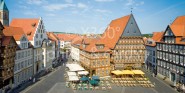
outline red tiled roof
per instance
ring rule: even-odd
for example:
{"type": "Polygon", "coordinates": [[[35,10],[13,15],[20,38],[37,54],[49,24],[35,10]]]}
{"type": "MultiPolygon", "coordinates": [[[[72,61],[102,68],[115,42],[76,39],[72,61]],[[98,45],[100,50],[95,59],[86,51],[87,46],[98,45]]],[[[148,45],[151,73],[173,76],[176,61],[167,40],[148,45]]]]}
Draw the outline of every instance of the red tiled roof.
{"type": "Polygon", "coordinates": [[[182,41],[185,36],[185,16],[180,16],[176,18],[173,23],[169,26],[172,31],[176,37],[176,44],[185,44],[185,42],[182,41]]]}
{"type": "Polygon", "coordinates": [[[50,40],[55,41],[58,46],[58,37],[52,32],[47,32],[47,35],[50,40]]]}
{"type": "Polygon", "coordinates": [[[153,35],[152,39],[156,42],[158,42],[162,39],[164,32],[153,32],[153,35]]]}
{"type": "Polygon", "coordinates": [[[102,36],[102,38],[101,42],[105,43],[109,48],[113,49],[118,41],[124,30],[131,16],[132,15],[128,15],[114,20],[113,20],[106,29],[102,36]]]}
{"type": "Polygon", "coordinates": [[[25,34],[22,28],[18,27],[10,27],[4,26],[3,33],[5,36],[13,36],[16,41],[20,41],[21,37],[25,34]]]}
{"type": "Polygon", "coordinates": [[[150,46],[156,46],[156,42],[160,42],[163,36],[164,32],[163,31],[161,32],[153,32],[153,37],[152,38],[148,38],[145,45],[150,46]],[[148,42],[148,41],[152,42],[150,45],[148,42]]]}
{"type": "Polygon", "coordinates": [[[107,47],[106,45],[103,44],[104,45],[104,48],[101,49],[97,49],[96,45],[97,45],[97,42],[102,42],[101,39],[98,38],[86,38],[83,40],[83,43],[85,43],[86,44],[86,47],[84,49],[83,44],[81,44],[80,49],[84,50],[85,51],[94,53],[93,52],[110,52],[110,50],[109,47],[107,47]],[[85,42],[86,42],[86,43],[85,42]],[[88,42],[88,43],[87,43],[88,42]]]}
{"type": "Polygon", "coordinates": [[[57,34],[56,36],[61,40],[66,41],[70,41],[71,42],[74,38],[78,36],[79,35],[73,34],[57,34]]]}
{"type": "Polygon", "coordinates": [[[82,42],[85,37],[86,36],[78,36],[74,38],[71,43],[73,45],[78,44],[82,44],[82,42]]]}
{"type": "Polygon", "coordinates": [[[174,21],[170,26],[170,27],[172,31],[175,35],[176,36],[185,36],[185,16],[181,16],[177,17],[174,21]]]}
{"type": "Polygon", "coordinates": [[[35,33],[38,26],[39,22],[40,19],[12,19],[12,23],[11,21],[10,26],[15,27],[21,27],[26,34],[28,39],[29,40],[33,40],[34,33],[35,33]]]}

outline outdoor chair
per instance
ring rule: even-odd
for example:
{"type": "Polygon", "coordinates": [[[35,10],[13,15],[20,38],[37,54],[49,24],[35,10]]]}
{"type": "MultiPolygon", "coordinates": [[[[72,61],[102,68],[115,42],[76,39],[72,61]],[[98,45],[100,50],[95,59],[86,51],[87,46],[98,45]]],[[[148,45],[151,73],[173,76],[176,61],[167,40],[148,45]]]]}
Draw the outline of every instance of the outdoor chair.
{"type": "Polygon", "coordinates": [[[114,80],[111,80],[112,83],[114,83],[114,80]]]}
{"type": "Polygon", "coordinates": [[[110,86],[107,88],[111,90],[113,88],[110,86]]]}
{"type": "Polygon", "coordinates": [[[93,87],[91,86],[90,85],[89,90],[93,90],[93,87]]]}
{"type": "Polygon", "coordinates": [[[95,90],[99,90],[99,87],[97,86],[96,85],[95,90]]]}
{"type": "Polygon", "coordinates": [[[121,86],[123,87],[124,85],[122,82],[121,86]]]}

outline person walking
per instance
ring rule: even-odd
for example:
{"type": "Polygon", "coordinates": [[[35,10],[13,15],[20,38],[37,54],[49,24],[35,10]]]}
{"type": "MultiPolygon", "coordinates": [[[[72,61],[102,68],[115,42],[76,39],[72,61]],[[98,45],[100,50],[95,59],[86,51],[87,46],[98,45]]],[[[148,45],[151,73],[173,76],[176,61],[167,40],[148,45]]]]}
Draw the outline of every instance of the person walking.
{"type": "Polygon", "coordinates": [[[35,83],[35,78],[33,78],[33,83],[35,83]]]}

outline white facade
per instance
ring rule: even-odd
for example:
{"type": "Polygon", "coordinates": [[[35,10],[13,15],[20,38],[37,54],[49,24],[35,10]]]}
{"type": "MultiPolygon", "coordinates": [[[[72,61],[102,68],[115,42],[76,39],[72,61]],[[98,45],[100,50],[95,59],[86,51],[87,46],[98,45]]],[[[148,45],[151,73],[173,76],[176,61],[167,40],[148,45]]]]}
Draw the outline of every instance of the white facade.
{"type": "Polygon", "coordinates": [[[77,46],[73,45],[71,47],[71,56],[73,60],[79,62],[80,60],[80,50],[77,46]]]}
{"type": "Polygon", "coordinates": [[[146,52],[145,59],[146,57],[145,62],[145,63],[147,70],[149,70],[151,72],[156,74],[157,67],[156,62],[156,48],[157,47],[153,46],[146,45],[146,52]]]}
{"type": "Polygon", "coordinates": [[[55,43],[48,40],[44,40],[42,48],[43,52],[43,59],[44,57],[43,62],[43,66],[45,70],[49,70],[52,69],[52,62],[55,58],[55,43]]]}
{"type": "Polygon", "coordinates": [[[43,51],[41,45],[42,47],[42,43],[44,39],[48,39],[46,33],[43,22],[43,21],[40,17],[40,19],[35,32],[33,37],[33,41],[31,42],[34,47],[34,74],[35,74],[39,72],[44,69],[44,66],[43,63],[44,65],[43,60],[43,51]]]}
{"type": "Polygon", "coordinates": [[[29,48],[28,44],[29,42],[24,34],[20,41],[16,41],[18,45],[20,48],[20,49],[16,51],[15,63],[14,70],[14,82],[13,87],[16,87],[22,83],[28,80],[29,80],[29,78],[33,76],[33,48],[29,48]]]}
{"type": "Polygon", "coordinates": [[[65,44],[63,40],[60,40],[60,48],[62,48],[63,49],[65,44]]]}

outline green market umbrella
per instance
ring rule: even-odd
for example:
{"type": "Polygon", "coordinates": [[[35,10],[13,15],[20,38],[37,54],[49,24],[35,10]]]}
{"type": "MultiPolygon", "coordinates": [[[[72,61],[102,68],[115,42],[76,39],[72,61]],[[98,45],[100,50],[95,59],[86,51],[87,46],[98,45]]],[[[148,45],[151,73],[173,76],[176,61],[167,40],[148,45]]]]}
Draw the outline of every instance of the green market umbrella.
{"type": "Polygon", "coordinates": [[[99,82],[95,80],[91,80],[90,83],[90,84],[94,86],[98,85],[99,82]]]}
{"type": "Polygon", "coordinates": [[[92,76],[92,80],[100,81],[99,76],[92,76]]]}
{"type": "Polygon", "coordinates": [[[84,76],[81,78],[80,79],[82,82],[89,81],[89,78],[84,76]]]}

